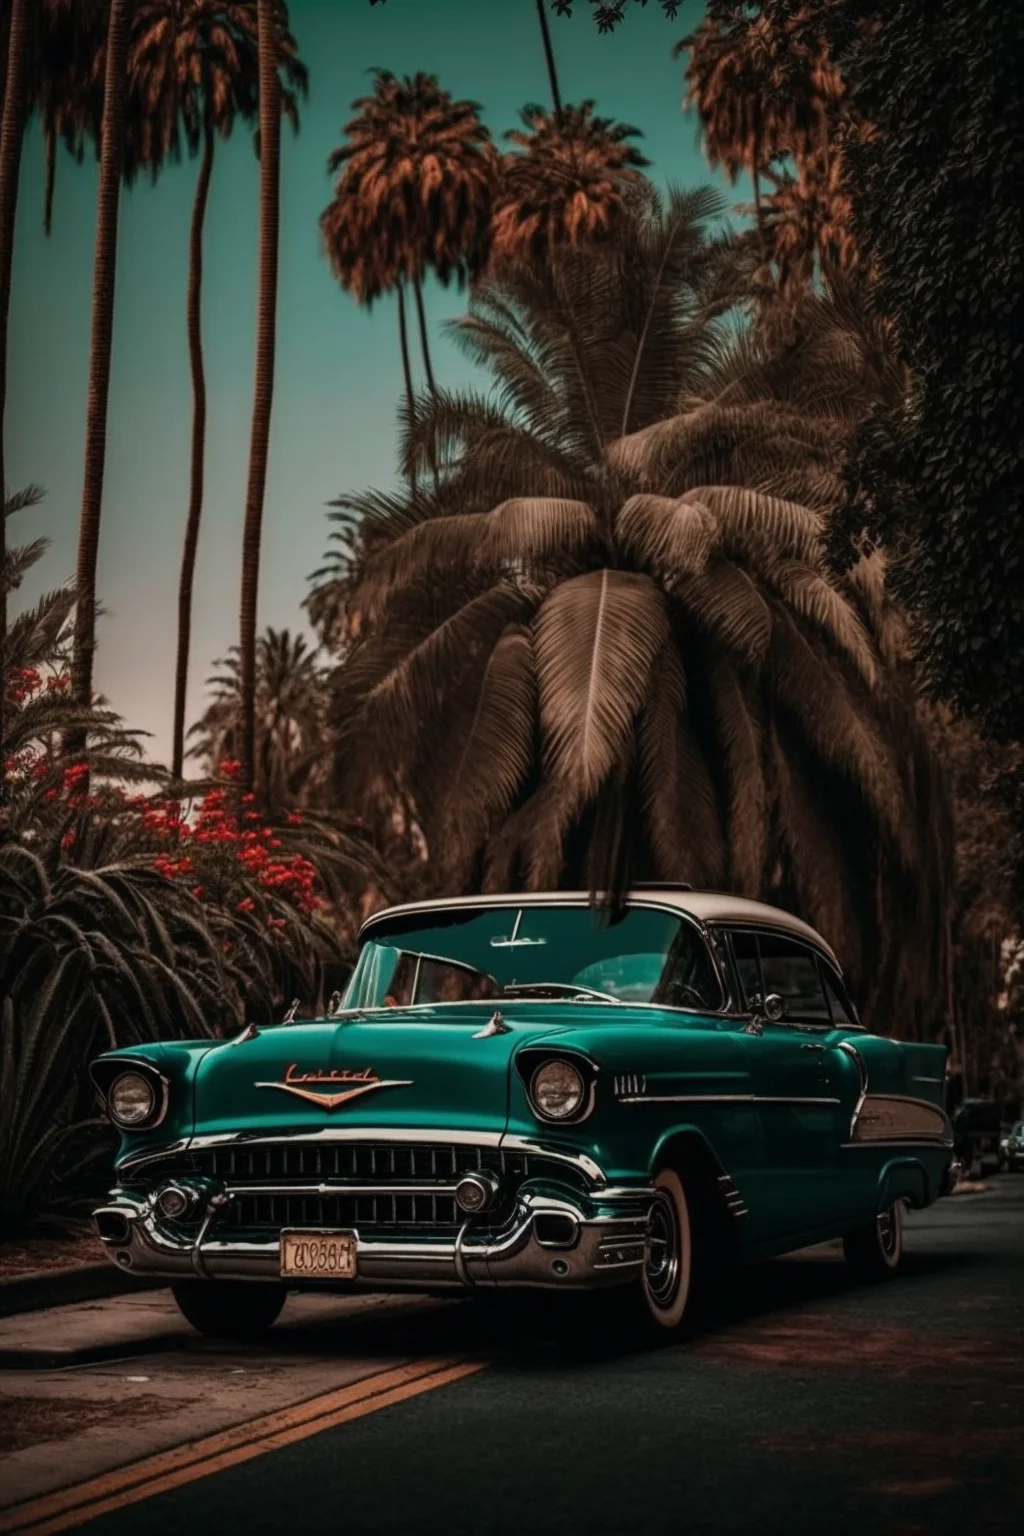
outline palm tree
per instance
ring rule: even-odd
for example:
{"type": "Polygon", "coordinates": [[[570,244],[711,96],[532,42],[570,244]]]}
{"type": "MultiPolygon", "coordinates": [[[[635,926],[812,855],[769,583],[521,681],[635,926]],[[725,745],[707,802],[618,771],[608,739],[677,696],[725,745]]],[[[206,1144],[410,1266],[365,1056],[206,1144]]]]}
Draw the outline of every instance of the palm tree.
{"type": "Polygon", "coordinates": [[[593,100],[577,106],[561,106],[553,113],[532,104],[520,113],[525,130],[512,130],[505,136],[522,151],[505,155],[491,232],[495,260],[544,260],[563,244],[576,245],[611,233],[624,214],[630,190],[638,184],[638,171],[649,162],[630,141],[640,130],[595,116],[593,100]]]}
{"type": "MultiPolygon", "coordinates": [[[[3,108],[0,123],[0,502],[6,497],[4,439],[7,369],[7,343],[13,247],[29,64],[29,17],[27,0],[12,0],[7,35],[3,108]]],[[[6,508],[0,515],[0,745],[5,740],[5,702],[7,678],[6,508]]],[[[0,761],[0,835],[5,830],[6,808],[5,776],[0,761]]]]}
{"type": "MultiPolygon", "coordinates": [[[[740,18],[727,25],[710,18],[675,47],[674,54],[689,52],[684,109],[697,109],[711,166],[722,165],[733,182],[742,169],[752,176],[755,220],[762,255],[773,261],[778,254],[772,236],[784,222],[793,245],[796,228],[805,222],[810,203],[808,188],[814,181],[818,215],[833,223],[841,202],[837,179],[838,157],[834,142],[842,113],[845,87],[824,39],[806,8],[781,15],[774,11],[740,18]],[[779,159],[793,159],[803,206],[799,209],[778,202],[779,180],[770,169],[779,159]],[[776,184],[776,196],[767,219],[761,195],[761,178],[767,173],[776,184]],[[822,214],[821,190],[829,186],[831,215],[822,214]]],[[[787,280],[793,277],[794,257],[783,251],[787,280]]],[[[835,229],[825,238],[828,245],[835,244],[835,229]]],[[[793,182],[787,170],[781,179],[793,182]]]]}
{"type": "Polygon", "coordinates": [[[880,973],[898,948],[878,952],[879,917],[900,915],[901,944],[920,938],[921,976],[934,980],[939,944],[918,889],[942,890],[943,837],[934,772],[894,655],[893,626],[879,587],[877,561],[857,568],[842,589],[829,580],[821,552],[823,513],[792,492],[826,483],[854,410],[844,397],[830,410],[826,387],[843,394],[843,345],[815,410],[768,398],[751,339],[715,315],[728,250],[707,242],[702,228],[721,206],[706,192],[635,206],[612,243],[562,251],[549,265],[511,265],[479,288],[454,334],[493,376],[488,396],[443,396],[414,432],[408,451],[422,460],[430,433],[441,462],[441,494],[417,511],[397,497],[348,498],[365,527],[347,599],[365,637],[338,677],[339,784],[373,778],[383,758],[416,790],[417,809],[451,880],[540,887],[581,882],[605,892],[643,875],[730,888],[796,905],[851,951],[861,976],[880,973]]]}
{"type": "Polygon", "coordinates": [[[686,71],[687,90],[683,110],[696,109],[701,119],[706,150],[711,167],[723,166],[732,182],[742,169],[752,177],[757,228],[762,233],[760,177],[777,152],[780,135],[777,50],[770,45],[775,41],[762,17],[756,26],[746,21],[727,29],[714,20],[706,20],[697,31],[676,45],[675,55],[687,49],[691,55],[686,71]]]}
{"type": "MultiPolygon", "coordinates": [[[[203,499],[205,437],[207,404],[201,328],[203,233],[217,135],[228,139],[238,119],[251,124],[258,114],[258,44],[256,18],[252,5],[223,0],[139,0],[133,20],[129,72],[136,115],[155,142],[142,147],[148,161],[172,154],[182,130],[190,152],[201,154],[190,232],[186,324],[193,391],[193,414],[189,502],[179,583],[177,652],[171,776],[182,777],[193,585],[203,499]]],[[[307,89],[309,75],[297,57],[294,37],[283,27],[278,34],[281,106],[294,128],[298,127],[297,97],[307,89]]]]}
{"type": "Polygon", "coordinates": [[[556,119],[560,116],[562,109],[561,96],[554,54],[546,8],[546,0],[536,0],[546,64],[551,91],[553,111],[556,119]]]}
{"type": "MultiPolygon", "coordinates": [[[[72,688],[80,708],[88,708],[92,701],[96,605],[96,577],[106,445],[107,410],[112,342],[118,212],[124,152],[124,120],[127,58],[131,0],[110,0],[105,55],[104,92],[94,269],[85,455],[76,582],[76,609],[72,688]]],[[[85,744],[77,733],[68,744],[73,750],[85,744]]]]}
{"type": "Polygon", "coordinates": [[[242,554],[240,606],[240,658],[242,715],[240,738],[241,784],[244,792],[252,792],[255,778],[256,625],[262,524],[275,364],[279,221],[281,86],[279,75],[280,36],[288,21],[283,0],[257,0],[260,181],[258,255],[258,313],[254,393],[242,554]]]}
{"type": "MultiPolygon", "coordinates": [[[[269,628],[257,639],[256,731],[257,793],[262,805],[277,814],[314,804],[320,797],[327,767],[327,676],[317,651],[310,648],[303,636],[269,628]]],[[[214,664],[222,670],[207,681],[212,697],[202,717],[189,730],[194,741],[188,756],[201,760],[207,772],[216,773],[221,762],[237,758],[240,743],[241,695],[240,666],[237,648],[214,664]]]]}
{"type": "Polygon", "coordinates": [[[329,156],[329,172],[339,172],[333,199],[320,220],[324,246],[339,283],[367,308],[385,292],[396,291],[408,411],[414,410],[405,321],[405,287],[413,287],[424,367],[431,393],[436,391],[422,298],[422,282],[430,269],[446,284],[454,276],[460,284],[480,270],[487,253],[495,163],[488,130],[481,123],[477,103],[454,99],[433,76],[420,73],[400,78],[385,70],[376,70],[373,93],[352,103],[356,115],[343,129],[347,141],[329,156]]]}
{"type": "Polygon", "coordinates": [[[99,0],[43,0],[34,9],[32,106],[39,114],[45,138],[45,167],[43,221],[46,236],[51,234],[58,145],[60,141],[80,165],[89,137],[99,144],[103,104],[103,64],[107,19],[105,5],[99,0]]]}

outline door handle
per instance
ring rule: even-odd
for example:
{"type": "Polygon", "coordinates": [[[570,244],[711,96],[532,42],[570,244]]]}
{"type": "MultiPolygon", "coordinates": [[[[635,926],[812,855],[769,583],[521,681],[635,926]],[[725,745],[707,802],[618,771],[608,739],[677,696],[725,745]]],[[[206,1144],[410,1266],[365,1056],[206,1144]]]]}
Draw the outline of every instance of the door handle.
{"type": "Polygon", "coordinates": [[[825,1045],[818,1043],[806,1043],[801,1046],[801,1050],[819,1053],[823,1053],[825,1050],[825,1045]]]}

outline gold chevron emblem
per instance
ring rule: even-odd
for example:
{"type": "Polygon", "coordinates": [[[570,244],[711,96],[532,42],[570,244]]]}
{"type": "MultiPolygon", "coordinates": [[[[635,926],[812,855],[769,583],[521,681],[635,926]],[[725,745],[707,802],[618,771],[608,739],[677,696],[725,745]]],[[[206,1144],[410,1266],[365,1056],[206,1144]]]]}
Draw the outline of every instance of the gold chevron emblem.
{"type": "Polygon", "coordinates": [[[378,1089],[412,1085],[413,1080],[387,1080],[378,1078],[369,1067],[360,1072],[333,1069],[329,1072],[300,1073],[295,1063],[286,1068],[283,1082],[256,1082],[255,1087],[283,1091],[327,1109],[332,1109],[359,1096],[378,1089]],[[339,1085],[339,1091],[332,1092],[317,1091],[313,1085],[339,1085]]]}

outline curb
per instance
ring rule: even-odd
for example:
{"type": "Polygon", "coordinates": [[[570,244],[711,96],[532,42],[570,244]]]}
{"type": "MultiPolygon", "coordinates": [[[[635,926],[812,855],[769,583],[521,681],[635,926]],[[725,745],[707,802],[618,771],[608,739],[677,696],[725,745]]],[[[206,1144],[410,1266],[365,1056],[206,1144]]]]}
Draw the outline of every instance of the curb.
{"type": "Polygon", "coordinates": [[[63,1270],[35,1272],[0,1281],[0,1318],[67,1305],[159,1288],[161,1282],[139,1280],[104,1262],[77,1266],[63,1270]]]}
{"type": "Polygon", "coordinates": [[[0,1348],[0,1370],[49,1370],[124,1359],[134,1356],[161,1352],[182,1346],[183,1335],[180,1331],[69,1349],[53,1348],[0,1348]]]}

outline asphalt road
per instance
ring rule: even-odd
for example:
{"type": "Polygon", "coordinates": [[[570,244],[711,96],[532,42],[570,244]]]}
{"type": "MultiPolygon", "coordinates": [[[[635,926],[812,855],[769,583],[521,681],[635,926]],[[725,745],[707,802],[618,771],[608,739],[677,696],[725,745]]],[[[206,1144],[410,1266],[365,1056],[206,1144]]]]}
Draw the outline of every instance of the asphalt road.
{"type": "MultiPolygon", "coordinates": [[[[906,1272],[875,1288],[854,1286],[834,1250],[820,1250],[746,1272],[739,1298],[693,1339],[667,1347],[641,1348],[591,1333],[551,1302],[484,1308],[469,1303],[397,1317],[380,1315],[349,1331],[345,1350],[393,1361],[472,1355],[486,1361],[485,1369],[117,1510],[79,1527],[90,1536],[203,1536],[207,1533],[497,1533],[788,1533],[931,1535],[1024,1530],[1024,1176],[1004,1176],[986,1193],[949,1199],[910,1219],[906,1272]]],[[[315,1330],[300,1345],[323,1366],[315,1330]]]]}

